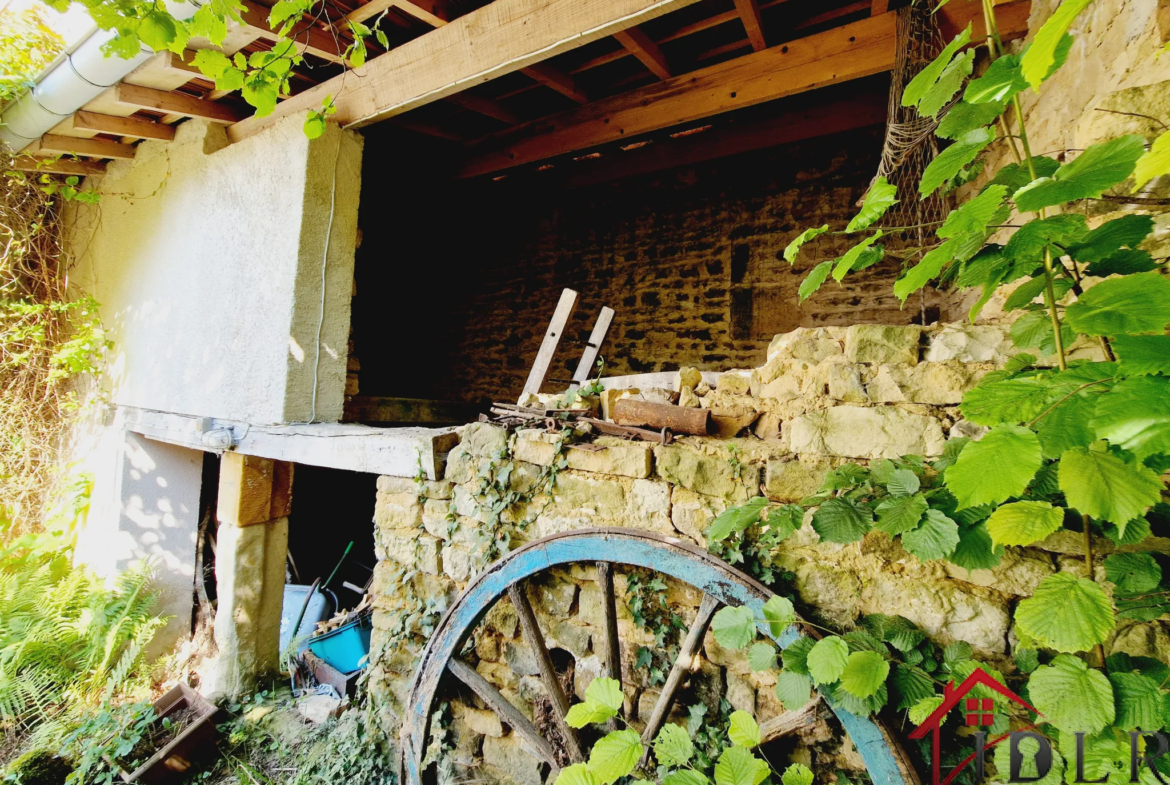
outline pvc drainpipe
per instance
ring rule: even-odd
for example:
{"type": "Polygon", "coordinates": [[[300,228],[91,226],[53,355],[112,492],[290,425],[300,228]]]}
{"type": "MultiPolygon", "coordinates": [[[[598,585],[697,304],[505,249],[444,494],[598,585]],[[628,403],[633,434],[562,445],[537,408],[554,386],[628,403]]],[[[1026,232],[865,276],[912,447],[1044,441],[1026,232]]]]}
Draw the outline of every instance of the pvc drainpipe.
{"type": "MultiPolygon", "coordinates": [[[[66,119],[83,106],[114,85],[153,55],[153,50],[141,44],[139,53],[134,58],[124,59],[116,55],[107,57],[101,52],[102,45],[115,37],[117,32],[94,29],[39,77],[34,88],[9,104],[0,115],[0,137],[14,152],[19,152],[66,119]]],[[[186,20],[193,16],[201,4],[196,0],[181,3],[168,0],[166,6],[169,13],[177,19],[186,20]]]]}

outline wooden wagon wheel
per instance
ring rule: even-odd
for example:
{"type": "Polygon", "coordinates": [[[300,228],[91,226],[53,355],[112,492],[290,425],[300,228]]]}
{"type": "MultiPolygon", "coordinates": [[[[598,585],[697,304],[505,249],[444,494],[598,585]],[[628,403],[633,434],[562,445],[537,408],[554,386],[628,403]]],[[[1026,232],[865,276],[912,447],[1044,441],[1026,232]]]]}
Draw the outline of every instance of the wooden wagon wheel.
{"type": "MultiPolygon", "coordinates": [[[[541,678],[553,709],[552,713],[572,761],[583,760],[575,732],[563,721],[569,705],[521,582],[554,567],[580,563],[596,563],[606,619],[603,653],[608,677],[621,680],[621,674],[612,564],[648,568],[700,589],[704,597],[643,733],[644,742],[652,740],[664,722],[715,611],[721,604],[750,607],[757,619],[763,619],[763,604],[775,594],[751,577],[704,550],[678,540],[638,530],[611,528],[581,530],[549,536],[521,547],[477,576],[446,612],[425,648],[416,671],[401,730],[400,783],[420,785],[432,707],[441,678],[447,672],[469,687],[549,765],[557,769],[556,754],[547,738],[475,670],[456,656],[478,624],[498,600],[507,594],[514,603],[525,639],[535,654],[541,678]]],[[[821,694],[812,701],[823,700],[832,709],[859,752],[875,785],[921,785],[907,755],[888,728],[878,719],[854,715],[834,703],[829,695],[821,694]]],[[[758,628],[783,649],[804,635],[794,624],[775,637],[762,622],[758,628]]],[[[808,715],[808,707],[773,729],[773,737],[801,726],[799,715],[808,715]]]]}

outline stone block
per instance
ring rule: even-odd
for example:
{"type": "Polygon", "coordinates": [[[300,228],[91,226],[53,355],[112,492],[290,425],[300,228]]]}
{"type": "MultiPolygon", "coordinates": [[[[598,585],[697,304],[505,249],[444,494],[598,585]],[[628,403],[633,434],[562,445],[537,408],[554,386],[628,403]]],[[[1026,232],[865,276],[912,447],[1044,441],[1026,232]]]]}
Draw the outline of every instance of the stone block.
{"type": "Polygon", "coordinates": [[[378,555],[379,559],[390,559],[406,567],[415,566],[423,572],[432,575],[440,575],[440,548],[442,541],[428,534],[421,534],[416,537],[404,537],[394,533],[383,531],[378,535],[377,542],[382,552],[378,555]]]}
{"type": "Polygon", "coordinates": [[[733,395],[746,395],[750,394],[750,376],[747,372],[729,371],[720,375],[715,387],[718,392],[733,395]]]}
{"type": "Polygon", "coordinates": [[[754,716],[756,709],[756,688],[747,678],[728,669],[726,673],[726,698],[734,709],[747,712],[754,716]]]}
{"type": "Polygon", "coordinates": [[[823,483],[826,475],[832,467],[828,461],[820,460],[801,461],[772,459],[766,464],[765,494],[771,499],[783,502],[797,502],[816,493],[823,483]]]}
{"type": "Polygon", "coordinates": [[[818,367],[826,378],[829,397],[835,400],[853,403],[864,403],[870,400],[862,381],[861,366],[852,363],[841,361],[825,363],[818,367]]]}
{"type": "Polygon", "coordinates": [[[918,362],[921,328],[917,326],[895,326],[871,324],[861,324],[848,326],[845,333],[845,356],[850,362],[874,364],[895,363],[914,364],[918,362]]]}
{"type": "Polygon", "coordinates": [[[1030,549],[1007,549],[1003,554],[1000,565],[992,569],[980,570],[968,570],[948,562],[942,563],[949,576],[975,585],[992,588],[999,592],[1024,597],[1032,596],[1038,583],[1056,571],[1051,557],[1043,552],[1030,549]]]}
{"type": "Polygon", "coordinates": [[[623,476],[635,478],[648,478],[652,470],[652,451],[648,444],[633,443],[603,437],[596,442],[602,449],[587,449],[572,445],[567,452],[567,459],[569,468],[582,471],[623,476]]]}
{"type": "Polygon", "coordinates": [[[378,493],[375,502],[374,521],[380,528],[408,530],[421,528],[423,524],[423,506],[414,495],[402,493],[398,494],[378,493]]]}
{"type": "Polygon", "coordinates": [[[463,484],[475,482],[479,459],[458,446],[448,454],[443,477],[455,484],[463,484]]]}
{"type": "Polygon", "coordinates": [[[494,424],[477,422],[465,426],[460,441],[460,447],[466,452],[474,456],[492,458],[507,450],[508,436],[507,430],[494,424]]]}
{"type": "MultiPolygon", "coordinates": [[[[717,710],[725,691],[724,670],[710,662],[703,660],[700,664],[699,670],[691,675],[689,682],[691,690],[697,700],[712,710],[717,710]]],[[[676,708],[680,703],[676,701],[676,708]]]]}
{"type": "Polygon", "coordinates": [[[499,660],[502,652],[502,646],[500,638],[494,635],[482,633],[476,634],[476,654],[482,660],[490,661],[494,662],[499,660]]]}
{"type": "Polygon", "coordinates": [[[803,602],[836,626],[848,627],[856,617],[859,609],[861,588],[859,579],[853,571],[838,569],[819,561],[806,558],[792,559],[781,557],[781,564],[796,574],[795,587],[803,602]]]}
{"type": "Polygon", "coordinates": [[[539,670],[534,652],[527,645],[510,641],[504,645],[504,661],[517,676],[534,676],[539,675],[539,670]]]}
{"type": "Polygon", "coordinates": [[[679,369],[678,376],[678,387],[680,390],[685,387],[695,388],[703,381],[701,372],[694,367],[684,366],[679,369]]]}
{"type": "Polygon", "coordinates": [[[963,394],[977,383],[986,371],[957,362],[924,362],[917,365],[886,365],[880,366],[866,387],[869,399],[876,403],[899,403],[904,402],[946,405],[958,405],[962,400],[963,394]]]}
{"type": "Polygon", "coordinates": [[[715,517],[720,514],[730,505],[725,499],[703,495],[682,487],[674,487],[672,491],[671,504],[671,520],[675,528],[701,546],[706,548],[706,541],[703,533],[715,517]]]}
{"type": "Polygon", "coordinates": [[[892,407],[865,408],[850,406],[840,406],[795,417],[791,422],[788,431],[790,449],[796,453],[872,459],[895,458],[904,455],[917,455],[931,457],[941,455],[945,439],[939,421],[933,418],[892,407]]]}
{"type": "Polygon", "coordinates": [[[927,333],[928,343],[922,359],[929,362],[941,362],[951,360],[965,363],[982,362],[1002,364],[1020,351],[1011,340],[1008,325],[973,325],[965,323],[945,324],[927,333]]]}
{"type": "MultiPolygon", "coordinates": [[[[605,629],[605,620],[602,596],[599,586],[595,583],[581,585],[578,606],[578,619],[582,622],[598,629],[605,629]]],[[[623,599],[620,595],[616,601],[616,611],[619,621],[631,621],[632,616],[623,599]]]]}
{"type": "Polygon", "coordinates": [[[546,634],[547,644],[550,648],[561,648],[573,654],[575,658],[585,657],[590,653],[591,632],[586,628],[567,621],[553,621],[546,634]]]}
{"type": "Polygon", "coordinates": [[[750,672],[747,656],[747,649],[740,650],[727,648],[720,645],[714,635],[709,630],[705,636],[703,645],[708,660],[712,663],[742,675],[750,672]]]}
{"type": "Polygon", "coordinates": [[[843,355],[842,328],[822,328],[798,328],[788,333],[776,335],[772,340],[767,351],[767,360],[776,358],[801,360],[816,364],[828,358],[843,355]]]}
{"type": "Polygon", "coordinates": [[[605,673],[605,665],[603,661],[597,654],[577,659],[574,671],[574,692],[580,700],[585,700],[585,691],[591,682],[605,673]]]}
{"type": "Polygon", "coordinates": [[[427,499],[423,505],[422,512],[422,524],[425,531],[436,537],[446,540],[451,539],[452,530],[457,526],[457,522],[453,523],[447,519],[451,509],[450,501],[445,500],[427,499]]]}
{"type": "Polygon", "coordinates": [[[490,609],[486,615],[484,623],[488,629],[496,632],[509,639],[514,638],[517,632],[519,622],[517,612],[510,602],[501,600],[490,609]]]}
{"type": "Polygon", "coordinates": [[[443,573],[455,581],[466,582],[476,571],[476,558],[472,551],[462,546],[448,543],[442,547],[442,563],[443,573]]]}
{"type": "Polygon", "coordinates": [[[679,445],[659,445],[654,448],[658,475],[663,479],[702,494],[720,497],[738,503],[759,495],[759,467],[750,464],[742,465],[738,474],[728,458],[703,454],[679,445]]]}
{"type": "MultiPolygon", "coordinates": [[[[518,432],[513,453],[516,458],[523,461],[544,466],[552,464],[556,457],[557,449],[555,444],[539,438],[532,438],[524,432],[518,432]]],[[[537,431],[540,436],[544,433],[537,431]]]]}
{"type": "Polygon", "coordinates": [[[427,499],[450,499],[453,487],[453,482],[449,480],[439,480],[435,481],[425,480],[421,481],[411,478],[388,476],[378,476],[377,483],[377,490],[382,493],[398,494],[403,493],[415,494],[427,499]]]}
{"type": "Polygon", "coordinates": [[[634,480],[629,496],[629,515],[625,525],[674,537],[677,533],[671,521],[671,487],[669,483],[646,479],[634,480]]]}
{"type": "Polygon", "coordinates": [[[514,733],[501,737],[485,736],[482,749],[484,762],[503,774],[518,785],[543,785],[542,763],[538,755],[514,733]]]}
{"type": "Polygon", "coordinates": [[[223,456],[218,489],[217,516],[221,522],[244,526],[262,523],[287,515],[291,504],[293,468],[292,464],[234,452],[226,452],[223,456]]]}
{"type": "Polygon", "coordinates": [[[519,686],[519,676],[505,663],[481,661],[476,666],[477,672],[487,681],[502,690],[517,690],[519,686]]]}
{"type": "Polygon", "coordinates": [[[528,593],[535,607],[556,618],[565,618],[571,614],[577,595],[577,584],[557,578],[546,578],[538,583],[528,582],[528,593]]]}
{"type": "Polygon", "coordinates": [[[864,614],[881,613],[905,616],[942,644],[957,640],[965,640],[978,650],[994,653],[1004,653],[1010,617],[1005,603],[980,593],[963,591],[956,584],[948,582],[927,583],[878,572],[862,590],[860,609],[864,614]]]}

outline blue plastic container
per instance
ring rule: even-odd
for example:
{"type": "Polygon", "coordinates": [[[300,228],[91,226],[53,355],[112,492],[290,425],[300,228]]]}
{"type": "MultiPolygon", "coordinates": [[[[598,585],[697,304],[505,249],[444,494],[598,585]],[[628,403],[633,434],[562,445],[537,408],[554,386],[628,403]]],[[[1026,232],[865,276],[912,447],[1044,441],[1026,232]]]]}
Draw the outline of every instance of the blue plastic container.
{"type": "Polygon", "coordinates": [[[323,635],[312,638],[309,642],[309,648],[312,653],[343,674],[349,674],[365,667],[367,663],[363,660],[368,656],[371,643],[371,620],[369,616],[362,616],[355,621],[323,635]]]}
{"type": "Polygon", "coordinates": [[[307,586],[289,584],[284,586],[279,642],[280,652],[285,652],[295,638],[299,641],[296,652],[298,654],[306,648],[309,638],[315,630],[317,623],[329,619],[333,614],[336,607],[336,599],[318,589],[306,605],[305,600],[311,587],[307,586]],[[294,632],[292,627],[302,607],[306,608],[299,629],[294,632]]]}

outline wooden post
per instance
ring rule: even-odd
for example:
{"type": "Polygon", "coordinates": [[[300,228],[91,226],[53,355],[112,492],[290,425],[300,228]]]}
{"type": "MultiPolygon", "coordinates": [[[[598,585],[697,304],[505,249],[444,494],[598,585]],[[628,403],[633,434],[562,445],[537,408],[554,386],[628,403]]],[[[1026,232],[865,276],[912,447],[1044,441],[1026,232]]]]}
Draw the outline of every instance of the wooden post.
{"type": "Polygon", "coordinates": [[[576,291],[565,288],[561,295],[548,328],[529,375],[517,403],[521,404],[529,394],[538,394],[543,384],[565,328],[575,309],[578,295],[576,291]]]}
{"type": "Polygon", "coordinates": [[[614,316],[614,310],[608,307],[603,307],[595,323],[577,368],[572,377],[573,383],[569,389],[573,389],[587,382],[591,372],[614,316]]]}

